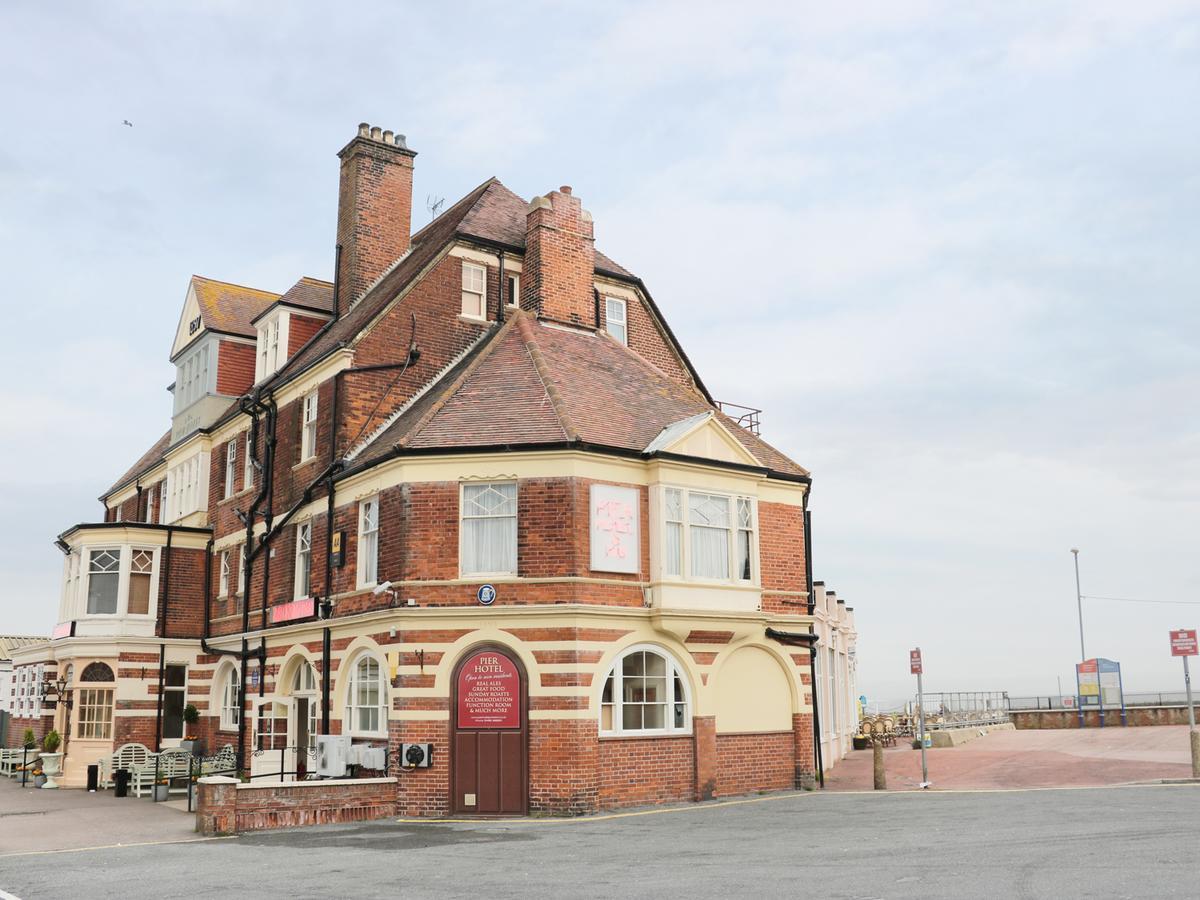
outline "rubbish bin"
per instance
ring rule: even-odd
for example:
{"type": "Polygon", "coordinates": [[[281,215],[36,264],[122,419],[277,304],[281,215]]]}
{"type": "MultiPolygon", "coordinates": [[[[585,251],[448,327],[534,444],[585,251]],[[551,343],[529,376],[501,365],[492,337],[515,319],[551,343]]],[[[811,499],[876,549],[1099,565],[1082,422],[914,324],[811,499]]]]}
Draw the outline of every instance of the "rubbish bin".
{"type": "Polygon", "coordinates": [[[98,787],[99,768],[98,764],[92,764],[87,766],[87,791],[93,793],[97,791],[98,787]]]}
{"type": "Polygon", "coordinates": [[[127,770],[123,769],[119,769],[114,772],[113,778],[114,782],[114,791],[115,797],[120,798],[127,797],[131,773],[127,770]]]}

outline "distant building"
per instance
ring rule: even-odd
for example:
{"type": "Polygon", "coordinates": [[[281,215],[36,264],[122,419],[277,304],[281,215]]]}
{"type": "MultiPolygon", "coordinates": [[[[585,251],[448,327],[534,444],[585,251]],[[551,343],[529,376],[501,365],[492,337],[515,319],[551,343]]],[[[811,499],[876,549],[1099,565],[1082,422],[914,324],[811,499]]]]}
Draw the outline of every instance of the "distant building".
{"type": "Polygon", "coordinates": [[[40,694],[42,674],[36,665],[21,667],[19,684],[14,676],[12,655],[15,650],[22,649],[35,653],[40,648],[48,648],[49,640],[45,637],[9,635],[0,635],[0,711],[14,716],[19,708],[24,714],[28,703],[30,710],[37,708],[36,696],[40,694]]]}
{"type": "MultiPolygon", "coordinates": [[[[815,610],[806,540],[809,472],[759,437],[756,410],[732,418],[710,394],[642,280],[594,248],[592,218],[567,186],[527,202],[491,178],[414,234],[410,229],[413,154],[399,135],[365,126],[341,151],[335,283],[302,277],[283,295],[193,276],[170,350],[177,371],[171,427],[102,495],[103,520],[75,524],[58,537],[65,559],[59,622],[48,650],[23,653],[19,661],[67,681],[67,697],[52,708],[24,707],[20,724],[60,728],[68,738],[64,784],[82,784],[87,764],[126,742],[171,748],[193,730],[210,752],[229,744],[245,773],[311,774],[317,735],[337,734],[385,748],[393,772],[405,743],[432,745],[432,763],[399,779],[399,803],[409,814],[568,812],[810,785],[815,772],[812,643],[829,635],[833,672],[845,670],[854,626],[841,605],[815,610]],[[188,703],[201,715],[194,729],[183,722],[188,703]]],[[[839,755],[852,677],[843,673],[827,684],[839,710],[828,759],[839,755]]]]}

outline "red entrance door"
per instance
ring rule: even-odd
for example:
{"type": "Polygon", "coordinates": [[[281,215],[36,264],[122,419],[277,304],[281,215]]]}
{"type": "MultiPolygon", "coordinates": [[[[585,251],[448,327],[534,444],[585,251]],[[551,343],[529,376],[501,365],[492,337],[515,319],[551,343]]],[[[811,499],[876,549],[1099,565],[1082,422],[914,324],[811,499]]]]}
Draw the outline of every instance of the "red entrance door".
{"type": "Polygon", "coordinates": [[[501,647],[487,646],[473,649],[456,666],[454,680],[455,692],[452,713],[452,808],[454,812],[481,815],[523,815],[527,813],[528,729],[525,674],[520,662],[501,647]]]}

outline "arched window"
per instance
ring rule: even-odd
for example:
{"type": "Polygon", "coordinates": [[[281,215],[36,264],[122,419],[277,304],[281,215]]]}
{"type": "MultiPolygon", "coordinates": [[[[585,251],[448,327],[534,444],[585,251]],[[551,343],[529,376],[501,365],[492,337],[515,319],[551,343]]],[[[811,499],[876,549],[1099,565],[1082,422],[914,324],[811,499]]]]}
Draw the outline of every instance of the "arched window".
{"type": "Polygon", "coordinates": [[[100,662],[94,662],[86,666],[81,675],[80,682],[113,682],[115,679],[112,670],[107,664],[100,662]]]}
{"type": "Polygon", "coordinates": [[[225,730],[236,730],[239,726],[241,717],[240,688],[239,673],[237,667],[229,664],[226,669],[221,689],[220,718],[220,729],[225,730]]]}
{"type": "Polygon", "coordinates": [[[387,692],[381,665],[374,657],[364,653],[350,669],[350,678],[346,698],[346,727],[351,734],[379,736],[385,733],[387,725],[387,714],[386,710],[387,692]]]}
{"type": "Polygon", "coordinates": [[[600,731],[604,734],[655,734],[686,733],[691,731],[690,703],[684,670],[672,657],[657,648],[646,646],[636,646],[627,650],[617,659],[604,682],[600,711],[600,731]]]}
{"type": "Polygon", "coordinates": [[[303,694],[312,693],[317,690],[317,685],[315,671],[312,664],[303,659],[298,666],[293,680],[292,689],[293,694],[303,694]]]}

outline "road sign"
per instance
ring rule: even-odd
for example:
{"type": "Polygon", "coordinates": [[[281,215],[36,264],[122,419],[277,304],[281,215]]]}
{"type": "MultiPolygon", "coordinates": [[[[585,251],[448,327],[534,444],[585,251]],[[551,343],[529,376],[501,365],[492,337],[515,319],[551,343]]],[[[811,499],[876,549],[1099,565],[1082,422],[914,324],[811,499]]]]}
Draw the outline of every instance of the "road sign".
{"type": "Polygon", "coordinates": [[[1200,653],[1197,642],[1197,631],[1180,629],[1170,631],[1171,651],[1173,656],[1191,656],[1200,653]]]}
{"type": "Polygon", "coordinates": [[[922,664],[922,656],[919,648],[910,651],[910,673],[915,675],[923,673],[922,664]]]}

